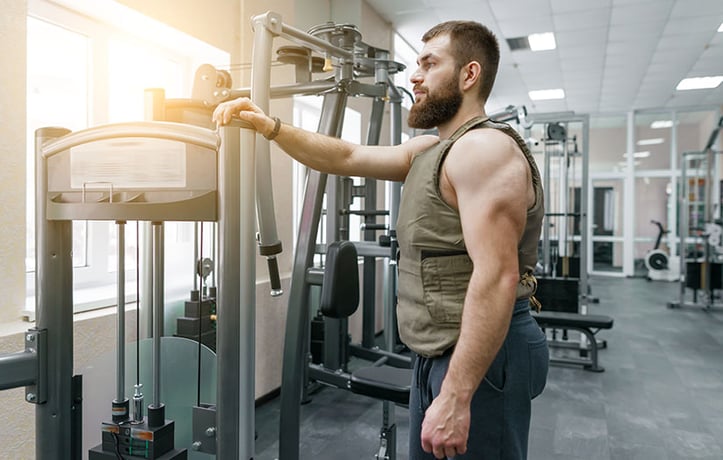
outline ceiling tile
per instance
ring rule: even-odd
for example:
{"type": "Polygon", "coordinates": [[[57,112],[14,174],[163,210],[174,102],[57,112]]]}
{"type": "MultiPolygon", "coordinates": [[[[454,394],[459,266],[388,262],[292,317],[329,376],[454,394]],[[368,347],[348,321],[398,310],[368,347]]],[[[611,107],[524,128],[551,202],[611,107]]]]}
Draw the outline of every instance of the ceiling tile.
{"type": "MultiPolygon", "coordinates": [[[[634,108],[690,105],[695,103],[723,105],[723,87],[698,94],[683,94],[674,90],[681,78],[723,72],[723,33],[715,32],[723,20],[723,0],[420,0],[366,0],[412,44],[419,45],[421,35],[442,18],[469,18],[485,23],[500,39],[548,30],[555,31],[558,47],[552,53],[511,52],[503,41],[501,45],[501,66],[493,95],[502,107],[509,104],[530,104],[527,93],[531,86],[558,83],[567,91],[567,99],[557,104],[570,110],[596,112],[625,111],[634,108]]],[[[558,110],[550,104],[535,103],[535,111],[558,110]]]]}
{"type": "Polygon", "coordinates": [[[610,24],[630,24],[647,23],[664,22],[668,19],[672,5],[672,0],[657,0],[641,3],[634,3],[622,5],[613,4],[610,20],[610,24]]]}
{"type": "Polygon", "coordinates": [[[598,45],[606,43],[608,35],[608,28],[593,28],[583,31],[573,31],[555,32],[558,48],[569,47],[598,45]]]}
{"type": "Polygon", "coordinates": [[[723,3],[719,0],[677,0],[674,5],[671,11],[671,18],[683,18],[699,16],[716,15],[720,18],[723,14],[723,3]]]}
{"type": "Polygon", "coordinates": [[[507,38],[526,36],[533,33],[548,32],[554,31],[552,16],[541,16],[543,17],[529,18],[520,18],[516,20],[499,21],[498,26],[503,36],[507,38]]]}
{"type": "Polygon", "coordinates": [[[594,9],[586,11],[561,14],[555,15],[553,19],[555,25],[556,31],[585,30],[596,28],[607,28],[610,20],[609,10],[594,9]]]}
{"type": "Polygon", "coordinates": [[[489,0],[488,2],[496,19],[499,20],[512,19],[526,17],[547,16],[551,15],[551,10],[548,2],[536,0],[517,0],[513,2],[506,0],[489,0]]]}
{"type": "Polygon", "coordinates": [[[561,13],[565,13],[573,11],[586,11],[595,9],[608,8],[612,5],[612,0],[550,0],[552,12],[556,14],[561,13]]]}

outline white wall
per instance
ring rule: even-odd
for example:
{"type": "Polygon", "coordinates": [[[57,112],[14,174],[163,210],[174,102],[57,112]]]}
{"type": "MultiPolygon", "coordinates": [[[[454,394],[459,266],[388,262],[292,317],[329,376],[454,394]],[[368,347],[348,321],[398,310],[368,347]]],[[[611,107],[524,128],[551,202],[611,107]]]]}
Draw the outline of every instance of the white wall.
{"type": "Polygon", "coordinates": [[[26,85],[26,2],[22,0],[3,3],[3,12],[0,16],[0,103],[1,124],[0,145],[0,209],[0,261],[0,277],[3,281],[0,287],[0,323],[19,319],[21,311],[25,303],[25,251],[26,189],[25,185],[26,119],[25,105],[26,85]]]}

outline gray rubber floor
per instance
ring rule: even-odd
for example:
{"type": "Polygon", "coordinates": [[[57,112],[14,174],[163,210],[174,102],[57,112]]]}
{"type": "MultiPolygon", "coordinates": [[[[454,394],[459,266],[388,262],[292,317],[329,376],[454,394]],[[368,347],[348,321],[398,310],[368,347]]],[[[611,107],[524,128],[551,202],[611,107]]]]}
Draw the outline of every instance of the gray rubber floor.
{"type": "MultiPolygon", "coordinates": [[[[594,278],[590,282],[593,296],[599,298],[599,304],[590,305],[590,312],[614,316],[615,328],[598,334],[608,345],[600,354],[600,362],[606,371],[602,373],[586,372],[580,367],[551,366],[546,391],[533,402],[533,415],[528,458],[534,460],[602,460],[609,459],[632,460],[723,459],[723,310],[705,311],[699,308],[669,309],[665,303],[678,298],[678,284],[638,279],[594,278]]],[[[378,437],[382,414],[381,403],[341,390],[325,389],[315,394],[311,402],[303,407],[300,452],[301,459],[373,459],[379,446],[378,437]]],[[[278,398],[257,408],[257,460],[278,458],[278,398]]],[[[407,459],[407,410],[396,407],[398,459],[407,459]]]]}

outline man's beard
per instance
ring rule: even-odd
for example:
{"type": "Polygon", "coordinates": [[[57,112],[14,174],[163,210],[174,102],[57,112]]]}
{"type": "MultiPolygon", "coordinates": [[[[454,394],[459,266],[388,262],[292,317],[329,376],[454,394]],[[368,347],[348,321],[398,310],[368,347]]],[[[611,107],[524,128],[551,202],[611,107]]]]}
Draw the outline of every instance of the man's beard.
{"type": "Polygon", "coordinates": [[[431,129],[447,122],[457,113],[462,103],[462,94],[457,85],[456,78],[450,78],[446,85],[435,92],[426,91],[425,100],[416,102],[411,107],[408,118],[408,123],[409,127],[417,129],[431,129]]]}

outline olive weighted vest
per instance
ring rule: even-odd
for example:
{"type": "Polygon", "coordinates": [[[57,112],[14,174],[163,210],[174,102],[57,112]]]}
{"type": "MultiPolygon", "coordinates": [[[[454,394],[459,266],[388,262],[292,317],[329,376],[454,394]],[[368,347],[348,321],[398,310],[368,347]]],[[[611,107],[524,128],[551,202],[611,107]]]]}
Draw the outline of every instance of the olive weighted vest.
{"type": "Polygon", "coordinates": [[[400,337],[411,350],[424,357],[438,356],[454,345],[459,337],[461,316],[465,297],[473,266],[466,250],[459,214],[442,199],[439,189],[439,176],[443,162],[453,143],[471,129],[498,129],[514,139],[528,161],[535,195],[535,204],[527,211],[527,222],[518,247],[518,257],[520,276],[516,294],[517,299],[531,298],[531,304],[539,305],[533,296],[537,283],[532,273],[537,261],[537,250],[543,214],[543,194],[538,168],[525,143],[516,131],[507,124],[493,122],[483,117],[477,117],[466,122],[450,138],[441,141],[425,151],[415,156],[404,184],[397,227],[400,250],[397,312],[400,337]]]}

